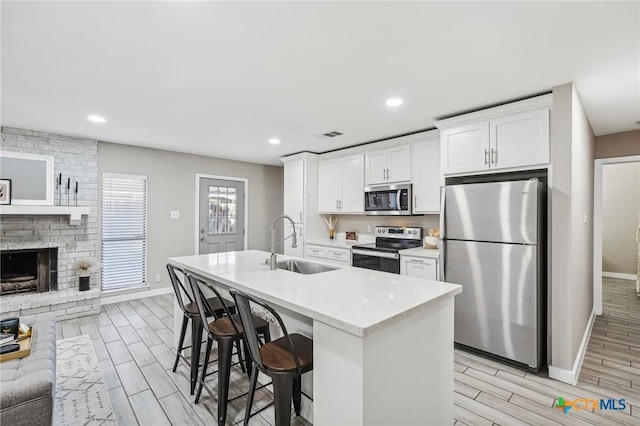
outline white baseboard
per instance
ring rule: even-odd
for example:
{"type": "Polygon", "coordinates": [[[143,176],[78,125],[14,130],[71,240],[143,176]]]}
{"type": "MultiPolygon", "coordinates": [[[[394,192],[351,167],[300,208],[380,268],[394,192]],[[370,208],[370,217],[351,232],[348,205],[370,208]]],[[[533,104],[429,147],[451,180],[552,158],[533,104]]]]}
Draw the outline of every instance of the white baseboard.
{"type": "Polygon", "coordinates": [[[163,288],[148,290],[131,292],[121,293],[119,294],[107,295],[103,292],[100,302],[102,306],[103,305],[122,302],[132,300],[160,295],[174,292],[172,287],[165,287],[163,288]]]}
{"type": "Polygon", "coordinates": [[[587,348],[593,325],[596,316],[594,307],[591,313],[591,315],[575,360],[573,365],[572,370],[568,370],[556,367],[550,365],[548,371],[550,378],[573,385],[576,385],[587,348]]]}
{"type": "Polygon", "coordinates": [[[603,271],[602,274],[603,277],[613,278],[629,280],[635,281],[637,279],[637,275],[631,274],[622,273],[610,272],[603,271]]]}

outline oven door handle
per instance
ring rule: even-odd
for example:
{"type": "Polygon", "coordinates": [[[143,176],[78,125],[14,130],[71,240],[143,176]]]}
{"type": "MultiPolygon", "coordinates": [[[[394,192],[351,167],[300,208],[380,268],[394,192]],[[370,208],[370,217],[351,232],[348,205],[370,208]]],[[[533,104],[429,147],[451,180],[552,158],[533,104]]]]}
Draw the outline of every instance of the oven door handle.
{"type": "Polygon", "coordinates": [[[352,249],[352,254],[364,255],[368,256],[385,258],[392,259],[397,259],[399,258],[399,254],[395,253],[379,252],[367,250],[355,249],[356,248],[352,249]]]}

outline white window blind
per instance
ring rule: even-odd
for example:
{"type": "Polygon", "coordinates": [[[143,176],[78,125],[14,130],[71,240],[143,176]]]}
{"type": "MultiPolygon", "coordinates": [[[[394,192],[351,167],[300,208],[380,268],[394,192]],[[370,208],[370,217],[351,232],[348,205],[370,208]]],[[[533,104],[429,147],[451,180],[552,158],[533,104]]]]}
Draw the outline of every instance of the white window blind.
{"type": "Polygon", "coordinates": [[[103,173],[102,178],[102,241],[101,250],[102,264],[102,290],[111,290],[139,287],[146,285],[146,253],[147,215],[146,200],[147,178],[143,176],[137,176],[103,173]]]}

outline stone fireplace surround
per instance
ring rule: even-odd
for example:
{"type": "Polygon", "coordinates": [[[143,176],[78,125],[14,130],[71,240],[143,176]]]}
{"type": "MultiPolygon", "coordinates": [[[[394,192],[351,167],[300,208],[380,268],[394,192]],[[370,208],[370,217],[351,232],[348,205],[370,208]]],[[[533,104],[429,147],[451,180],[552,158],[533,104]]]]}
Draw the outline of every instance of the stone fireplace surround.
{"type": "Polygon", "coordinates": [[[89,258],[97,262],[99,238],[97,224],[98,183],[97,160],[97,141],[93,140],[13,128],[1,127],[2,144],[0,150],[54,156],[54,175],[62,174],[64,179],[68,177],[79,182],[78,205],[90,207],[90,214],[83,217],[79,225],[69,225],[69,216],[45,215],[0,215],[0,250],[8,250],[50,248],[58,248],[58,291],[0,296],[0,317],[4,318],[14,316],[52,316],[58,319],[66,319],[99,313],[100,309],[100,290],[99,275],[95,270],[91,274],[91,287],[89,291],[78,292],[78,277],[74,265],[76,259],[89,258]]]}

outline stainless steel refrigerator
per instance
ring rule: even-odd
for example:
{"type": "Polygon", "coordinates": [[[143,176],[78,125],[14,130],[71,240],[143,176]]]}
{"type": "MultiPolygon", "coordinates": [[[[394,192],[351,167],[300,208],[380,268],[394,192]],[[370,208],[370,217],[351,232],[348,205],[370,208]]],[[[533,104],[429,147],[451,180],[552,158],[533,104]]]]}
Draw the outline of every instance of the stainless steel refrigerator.
{"type": "Polygon", "coordinates": [[[545,185],[536,179],[515,181],[444,186],[442,191],[441,232],[441,274],[445,281],[463,285],[463,292],[455,299],[455,320],[454,339],[456,343],[523,364],[534,370],[539,370],[544,360],[546,333],[546,261],[545,243],[546,235],[546,196],[545,185]]]}

